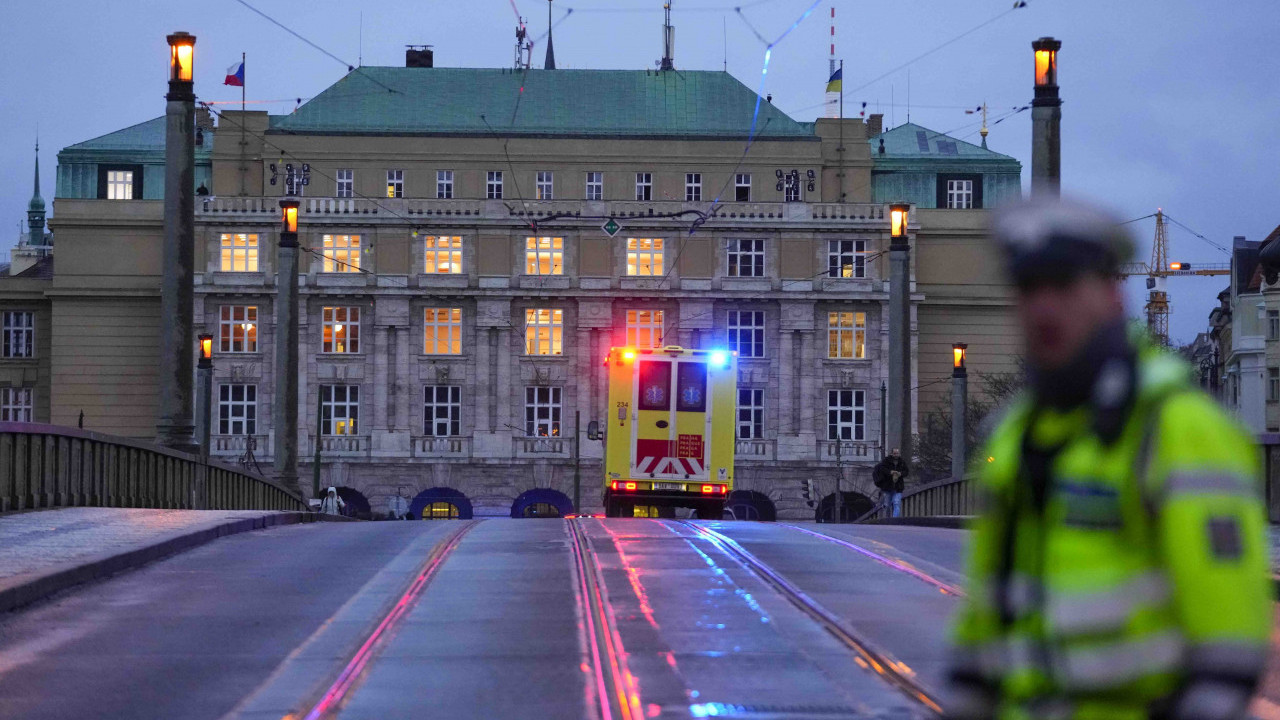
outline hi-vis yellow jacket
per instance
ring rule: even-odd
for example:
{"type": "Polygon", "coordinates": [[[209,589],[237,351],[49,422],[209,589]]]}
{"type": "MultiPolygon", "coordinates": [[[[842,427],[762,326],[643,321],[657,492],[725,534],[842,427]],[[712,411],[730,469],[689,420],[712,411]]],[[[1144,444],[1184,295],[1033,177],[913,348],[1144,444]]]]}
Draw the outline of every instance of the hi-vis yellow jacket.
{"type": "Polygon", "coordinates": [[[1136,401],[1119,437],[1108,445],[1097,436],[1089,407],[1063,412],[1016,404],[989,442],[979,481],[988,506],[974,525],[968,561],[971,589],[954,630],[954,717],[1121,719],[1158,717],[1211,719],[1240,717],[1265,663],[1272,615],[1267,536],[1257,450],[1247,435],[1209,398],[1190,386],[1184,363],[1154,350],[1143,350],[1138,363],[1136,401]],[[1023,447],[1058,448],[1047,464],[1048,488],[1038,508],[1027,481],[1023,447]]]}

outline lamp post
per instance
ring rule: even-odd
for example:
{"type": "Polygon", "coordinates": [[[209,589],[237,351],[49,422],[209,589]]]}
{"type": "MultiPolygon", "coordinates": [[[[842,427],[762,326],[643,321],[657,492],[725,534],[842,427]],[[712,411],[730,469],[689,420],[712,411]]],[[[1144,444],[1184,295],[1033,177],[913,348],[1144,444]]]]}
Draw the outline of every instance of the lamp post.
{"type": "Polygon", "coordinates": [[[952,425],[951,472],[954,479],[963,478],[966,466],[966,421],[967,399],[967,370],[965,366],[967,343],[954,343],[953,348],[952,402],[952,425]]]}
{"type": "Polygon", "coordinates": [[[208,459],[210,452],[212,385],[213,366],[212,359],[213,334],[203,333],[198,336],[200,351],[200,355],[197,365],[198,382],[199,386],[196,399],[196,437],[199,444],[201,457],[208,459]]]}
{"type": "Polygon", "coordinates": [[[161,277],[161,318],[157,428],[157,443],[191,453],[197,450],[193,436],[192,360],[194,296],[194,158],[195,136],[194,95],[192,78],[195,37],[184,31],[167,36],[170,51],[169,91],[166,96],[166,129],[163,261],[161,277]]]}
{"type": "Polygon", "coordinates": [[[1051,37],[1043,37],[1032,42],[1035,62],[1035,93],[1032,102],[1032,151],[1031,192],[1033,196],[1046,195],[1055,197],[1060,194],[1060,150],[1061,102],[1059,93],[1056,55],[1061,46],[1061,42],[1051,37]]]}
{"type": "Polygon", "coordinates": [[[899,448],[904,458],[911,458],[910,404],[911,400],[910,378],[910,326],[909,249],[908,234],[911,206],[907,204],[891,204],[890,209],[891,226],[889,296],[889,352],[886,447],[881,449],[884,456],[891,448],[899,448]]]}
{"type": "Polygon", "coordinates": [[[299,322],[297,301],[298,291],[298,218],[299,202],[295,199],[282,199],[279,204],[281,209],[281,225],[277,255],[277,292],[275,300],[275,380],[276,396],[273,403],[273,471],[275,479],[285,487],[300,492],[297,473],[298,455],[299,322]]]}

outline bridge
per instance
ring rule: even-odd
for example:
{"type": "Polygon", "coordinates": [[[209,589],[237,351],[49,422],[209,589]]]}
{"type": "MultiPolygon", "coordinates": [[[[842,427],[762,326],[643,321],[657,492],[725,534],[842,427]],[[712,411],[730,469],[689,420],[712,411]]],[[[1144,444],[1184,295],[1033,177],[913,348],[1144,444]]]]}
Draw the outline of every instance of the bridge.
{"type": "MultiPolygon", "coordinates": [[[[65,584],[54,594],[34,595],[0,615],[0,717],[45,718],[690,718],[929,718],[944,713],[950,701],[944,680],[949,617],[965,594],[961,560],[966,532],[950,519],[972,512],[970,489],[960,480],[923,486],[903,501],[908,514],[932,515],[934,527],[874,522],[835,524],[590,517],[449,519],[440,521],[315,523],[299,497],[259,476],[172,451],[61,427],[0,425],[0,546],[0,599],[7,586],[100,560],[104,548],[115,558],[193,529],[217,537],[88,584],[65,584]]],[[[1280,717],[1280,671],[1277,666],[1252,709],[1259,717],[1280,717]]]]}

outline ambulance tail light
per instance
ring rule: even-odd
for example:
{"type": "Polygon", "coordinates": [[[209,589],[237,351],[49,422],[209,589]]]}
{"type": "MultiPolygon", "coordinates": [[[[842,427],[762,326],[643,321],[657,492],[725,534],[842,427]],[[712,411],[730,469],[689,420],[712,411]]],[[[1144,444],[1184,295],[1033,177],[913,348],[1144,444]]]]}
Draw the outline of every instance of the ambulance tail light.
{"type": "Polygon", "coordinates": [[[728,486],[722,485],[701,485],[701,492],[704,494],[722,494],[726,492],[728,486]]]}
{"type": "Polygon", "coordinates": [[[611,489],[617,491],[621,490],[624,491],[635,491],[637,488],[637,482],[628,482],[612,481],[611,485],[611,489]]]}

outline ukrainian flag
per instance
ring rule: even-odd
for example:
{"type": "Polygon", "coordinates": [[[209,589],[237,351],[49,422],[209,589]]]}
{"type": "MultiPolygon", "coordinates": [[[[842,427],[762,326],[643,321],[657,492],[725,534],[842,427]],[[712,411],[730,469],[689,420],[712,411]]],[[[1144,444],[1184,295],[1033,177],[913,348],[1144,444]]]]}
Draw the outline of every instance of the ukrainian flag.
{"type": "Polygon", "coordinates": [[[842,88],[842,68],[837,68],[830,78],[825,91],[829,93],[837,92],[841,92],[842,88]]]}

